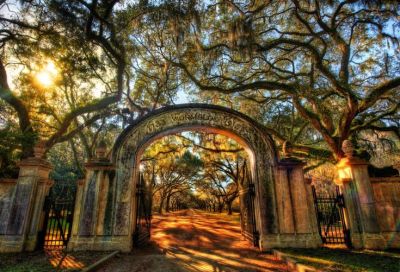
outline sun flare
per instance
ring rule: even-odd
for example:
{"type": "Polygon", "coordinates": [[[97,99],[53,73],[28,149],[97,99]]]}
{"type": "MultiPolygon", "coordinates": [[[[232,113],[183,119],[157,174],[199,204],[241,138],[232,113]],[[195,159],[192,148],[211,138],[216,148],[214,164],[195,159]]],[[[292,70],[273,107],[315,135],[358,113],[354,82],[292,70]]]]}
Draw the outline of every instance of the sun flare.
{"type": "Polygon", "coordinates": [[[56,66],[53,62],[49,61],[35,76],[36,81],[43,87],[49,87],[53,85],[58,74],[58,71],[56,66]]]}

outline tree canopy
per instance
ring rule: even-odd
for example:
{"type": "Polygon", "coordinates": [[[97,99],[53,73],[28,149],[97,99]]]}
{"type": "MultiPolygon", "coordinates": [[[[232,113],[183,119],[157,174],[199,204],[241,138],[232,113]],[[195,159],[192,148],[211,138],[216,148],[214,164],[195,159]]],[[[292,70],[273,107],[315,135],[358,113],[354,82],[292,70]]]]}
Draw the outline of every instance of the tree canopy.
{"type": "Polygon", "coordinates": [[[202,93],[207,92],[218,93],[221,103],[242,109],[244,100],[249,100],[260,109],[266,108],[266,112],[259,111],[264,117],[271,133],[278,142],[301,140],[301,133],[311,127],[316,137],[322,139],[333,160],[340,159],[343,155],[341,148],[343,141],[364,131],[390,131],[399,137],[399,101],[400,69],[398,4],[388,3],[366,3],[358,1],[227,1],[192,6],[193,2],[189,1],[185,4],[176,5],[177,12],[175,21],[180,27],[173,36],[164,21],[157,22],[156,35],[145,34],[155,44],[174,44],[174,46],[153,46],[155,50],[172,64],[181,69],[185,75],[202,93]],[[275,117],[295,124],[288,131],[272,127],[275,117]]]}
{"type": "Polygon", "coordinates": [[[243,186],[247,155],[243,148],[235,141],[225,136],[203,132],[183,132],[183,133],[167,136],[151,144],[145,151],[141,159],[142,169],[145,178],[152,181],[153,187],[154,206],[160,214],[164,210],[168,212],[174,203],[181,203],[188,207],[203,208],[221,212],[225,208],[231,215],[233,202],[238,198],[240,190],[243,186]]]}
{"type": "Polygon", "coordinates": [[[34,143],[41,140],[49,151],[58,143],[67,142],[77,158],[81,153],[87,158],[92,157],[94,147],[101,139],[111,144],[115,135],[130,123],[151,110],[183,100],[219,104],[244,112],[264,124],[278,146],[289,140],[294,147],[295,155],[307,159],[315,165],[325,162],[335,162],[343,156],[341,146],[344,140],[352,139],[362,147],[368,142],[384,141],[394,148],[399,148],[400,126],[399,104],[400,100],[399,5],[393,1],[324,1],[320,0],[304,1],[295,0],[275,1],[199,1],[193,0],[171,1],[40,0],[28,1],[4,1],[0,2],[0,155],[3,169],[12,169],[16,159],[32,155],[34,143]]]}

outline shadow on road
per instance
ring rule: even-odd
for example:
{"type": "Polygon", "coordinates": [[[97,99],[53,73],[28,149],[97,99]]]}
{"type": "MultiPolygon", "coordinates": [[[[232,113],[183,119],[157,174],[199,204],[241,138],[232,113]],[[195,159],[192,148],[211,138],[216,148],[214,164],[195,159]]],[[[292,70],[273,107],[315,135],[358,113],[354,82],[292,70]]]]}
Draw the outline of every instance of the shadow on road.
{"type": "Polygon", "coordinates": [[[287,271],[287,266],[269,254],[262,253],[249,242],[242,237],[239,222],[237,216],[230,216],[214,213],[209,213],[201,211],[186,210],[162,215],[154,215],[152,222],[152,241],[145,247],[136,249],[129,254],[125,254],[114,260],[99,271],[172,271],[287,271]]]}

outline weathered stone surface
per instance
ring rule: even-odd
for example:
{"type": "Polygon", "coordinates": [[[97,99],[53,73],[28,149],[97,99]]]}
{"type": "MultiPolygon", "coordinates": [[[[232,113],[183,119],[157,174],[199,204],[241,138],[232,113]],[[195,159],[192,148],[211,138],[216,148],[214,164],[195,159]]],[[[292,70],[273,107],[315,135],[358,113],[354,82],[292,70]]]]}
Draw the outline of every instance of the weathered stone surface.
{"type": "Polygon", "coordinates": [[[88,236],[93,234],[93,229],[95,222],[95,211],[96,213],[97,190],[99,171],[93,171],[86,185],[87,186],[84,201],[84,208],[81,215],[80,222],[79,235],[88,236]]]}
{"type": "Polygon", "coordinates": [[[256,208],[257,226],[259,230],[265,233],[277,233],[276,207],[274,179],[272,169],[276,164],[276,154],[273,143],[269,135],[265,133],[264,128],[243,114],[225,108],[214,106],[193,104],[195,105],[184,105],[162,109],[153,113],[127,128],[118,139],[113,149],[113,161],[117,168],[116,181],[117,185],[115,222],[114,233],[118,235],[129,235],[128,231],[130,223],[130,197],[136,181],[131,182],[138,169],[138,159],[145,148],[153,141],[158,138],[169,134],[192,129],[203,130],[222,134],[233,138],[246,147],[252,160],[252,171],[256,192],[256,208]]]}
{"type": "Polygon", "coordinates": [[[305,186],[303,168],[301,164],[297,167],[293,168],[290,174],[290,187],[292,194],[294,215],[295,221],[295,229],[297,234],[303,234],[312,233],[312,230],[308,215],[313,208],[308,206],[307,194],[305,186]]]}
{"type": "Polygon", "coordinates": [[[81,216],[81,213],[83,209],[84,208],[82,204],[84,200],[84,191],[86,180],[83,179],[78,181],[77,191],[76,193],[74,210],[73,221],[72,229],[71,231],[72,235],[72,239],[78,235],[79,229],[79,224],[81,216]]]}
{"type": "Polygon", "coordinates": [[[37,157],[32,157],[19,162],[20,169],[19,176],[14,187],[9,205],[8,214],[8,220],[2,224],[2,228],[5,235],[0,236],[0,252],[17,252],[25,250],[31,251],[36,248],[38,233],[41,229],[43,221],[42,219],[44,198],[48,191],[50,185],[48,181],[48,175],[51,168],[49,164],[43,159],[38,157],[41,154],[37,153],[37,157]]]}
{"type": "Polygon", "coordinates": [[[96,230],[96,235],[103,235],[104,233],[104,227],[105,215],[107,203],[107,199],[109,188],[109,181],[107,173],[103,172],[105,173],[99,173],[103,176],[100,177],[99,187],[98,200],[98,213],[96,225],[95,224],[96,230]]]}
{"type": "Polygon", "coordinates": [[[8,223],[12,201],[13,196],[16,183],[16,180],[8,179],[7,180],[3,179],[1,180],[0,181],[0,235],[2,235],[6,234],[7,227],[8,223]]]}
{"type": "Polygon", "coordinates": [[[307,234],[274,234],[264,235],[261,239],[262,243],[261,245],[261,249],[266,251],[275,248],[315,248],[321,245],[321,239],[318,233],[309,233],[307,234]]]}
{"type": "Polygon", "coordinates": [[[287,237],[284,239],[289,239],[283,244],[292,243],[292,246],[297,246],[301,244],[302,239],[296,238],[290,239],[286,238],[294,234],[299,237],[304,237],[308,235],[313,238],[313,244],[322,244],[318,232],[315,211],[312,199],[310,183],[304,179],[304,172],[303,170],[304,162],[293,158],[287,157],[279,162],[279,166],[277,169],[276,193],[277,191],[279,221],[282,237],[287,237]]]}
{"type": "Polygon", "coordinates": [[[385,248],[400,248],[400,177],[388,177],[386,178],[371,178],[372,187],[374,195],[376,211],[380,230],[384,238],[385,242],[385,248]]]}
{"type": "MultiPolygon", "coordinates": [[[[345,180],[341,182],[343,187],[343,192],[346,205],[346,220],[350,226],[351,238],[353,247],[358,248],[362,248],[379,249],[391,247],[400,247],[398,235],[400,231],[396,225],[400,218],[400,214],[397,209],[400,208],[400,201],[397,200],[400,192],[400,187],[395,183],[391,184],[387,182],[380,183],[384,180],[371,179],[368,174],[368,164],[356,157],[344,158],[338,165],[338,171],[343,173],[342,176],[345,176],[345,180]],[[372,180],[374,181],[371,185],[372,180]]],[[[391,177],[388,180],[394,181],[391,177]]]]}
{"type": "Polygon", "coordinates": [[[114,212],[113,207],[115,195],[114,196],[115,180],[115,171],[113,170],[106,173],[107,174],[108,182],[108,186],[107,199],[104,213],[103,230],[103,235],[111,235],[112,231],[113,221],[112,222],[114,212]]]}
{"type": "Polygon", "coordinates": [[[292,195],[290,191],[290,181],[288,177],[288,172],[286,168],[281,167],[277,171],[276,186],[277,202],[279,223],[280,229],[280,233],[284,234],[295,233],[293,209],[291,199],[292,195]]]}
{"type": "MultiPolygon", "coordinates": [[[[87,171],[86,179],[79,182],[77,191],[72,230],[72,235],[68,245],[68,250],[81,250],[85,249],[94,250],[107,250],[110,248],[108,244],[115,240],[113,237],[112,223],[113,213],[115,209],[114,203],[115,191],[115,172],[114,167],[106,158],[98,158],[85,164],[87,171]]],[[[116,249],[127,248],[121,244],[121,247],[112,244],[116,249]]]]}
{"type": "Polygon", "coordinates": [[[13,202],[11,207],[9,220],[6,235],[22,235],[26,222],[28,219],[29,210],[34,194],[34,190],[36,189],[38,178],[34,176],[25,176],[19,178],[13,198],[13,202]]]}

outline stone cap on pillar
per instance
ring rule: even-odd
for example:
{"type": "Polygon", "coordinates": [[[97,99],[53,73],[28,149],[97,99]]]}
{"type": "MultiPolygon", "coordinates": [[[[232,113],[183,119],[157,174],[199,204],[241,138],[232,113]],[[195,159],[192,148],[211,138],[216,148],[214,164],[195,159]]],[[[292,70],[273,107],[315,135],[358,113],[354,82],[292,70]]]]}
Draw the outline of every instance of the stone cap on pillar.
{"type": "Polygon", "coordinates": [[[115,167],[113,163],[112,163],[108,160],[99,160],[93,159],[95,160],[90,160],[84,164],[85,168],[89,169],[110,170],[115,169],[115,167]]]}
{"type": "Polygon", "coordinates": [[[95,158],[90,160],[86,163],[85,162],[85,167],[91,169],[96,169],[109,170],[114,169],[114,166],[106,156],[107,149],[107,145],[105,141],[103,140],[99,142],[99,143],[95,150],[95,158]]]}
{"type": "Polygon", "coordinates": [[[305,162],[299,159],[295,158],[283,158],[285,159],[281,159],[278,163],[278,167],[281,168],[290,168],[303,167],[307,164],[305,162]]]}
{"type": "Polygon", "coordinates": [[[305,162],[297,158],[293,157],[293,148],[292,144],[288,141],[285,141],[282,146],[282,148],[283,158],[278,162],[278,166],[284,168],[293,168],[301,166],[302,167],[307,164],[305,162]]]}
{"type": "Polygon", "coordinates": [[[355,148],[353,144],[350,140],[344,140],[342,144],[342,148],[341,148],[346,158],[352,159],[354,157],[355,153],[355,148]]]}
{"type": "Polygon", "coordinates": [[[369,162],[361,158],[357,157],[353,143],[349,140],[344,140],[342,144],[342,150],[345,156],[336,164],[337,174],[338,172],[338,177],[334,180],[335,184],[340,185],[344,185],[344,184],[352,182],[353,178],[352,169],[356,166],[360,166],[367,167],[369,164],[369,162]]]}
{"type": "Polygon", "coordinates": [[[103,140],[101,140],[97,146],[95,150],[95,155],[97,159],[102,160],[107,159],[106,157],[107,145],[105,141],[103,140]]]}
{"type": "Polygon", "coordinates": [[[337,167],[341,168],[346,166],[347,165],[367,165],[370,163],[364,159],[357,156],[355,152],[355,147],[353,143],[349,140],[344,140],[342,144],[342,150],[344,153],[345,157],[341,159],[341,160],[337,165],[337,167]]]}
{"type": "Polygon", "coordinates": [[[19,167],[30,166],[38,166],[49,170],[53,169],[51,165],[44,157],[46,150],[46,144],[45,142],[41,140],[37,142],[33,148],[34,152],[34,156],[33,157],[29,157],[20,161],[18,164],[19,167]]]}

